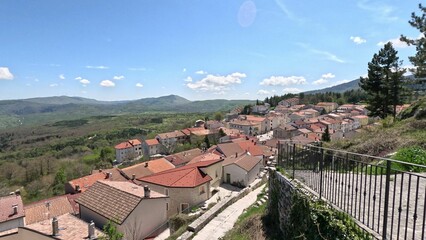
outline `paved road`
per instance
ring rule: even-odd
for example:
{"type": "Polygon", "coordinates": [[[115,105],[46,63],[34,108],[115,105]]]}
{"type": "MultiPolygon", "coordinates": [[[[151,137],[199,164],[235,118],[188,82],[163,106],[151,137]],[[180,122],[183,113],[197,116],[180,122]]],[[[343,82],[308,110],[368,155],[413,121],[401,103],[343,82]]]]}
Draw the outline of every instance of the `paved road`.
{"type": "Polygon", "coordinates": [[[257,195],[261,192],[265,185],[263,185],[256,189],[224,210],[217,216],[211,221],[200,231],[197,234],[192,240],[216,240],[224,236],[226,232],[233,228],[235,223],[244,210],[254,203],[257,199],[257,195]]]}

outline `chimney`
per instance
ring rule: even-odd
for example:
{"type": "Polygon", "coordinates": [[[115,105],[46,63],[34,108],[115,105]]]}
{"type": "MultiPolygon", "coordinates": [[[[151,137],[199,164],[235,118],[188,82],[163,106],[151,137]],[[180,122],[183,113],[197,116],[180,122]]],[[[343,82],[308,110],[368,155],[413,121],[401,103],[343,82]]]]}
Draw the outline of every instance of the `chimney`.
{"type": "Polygon", "coordinates": [[[58,221],[56,217],[55,216],[52,220],[52,235],[54,236],[58,236],[59,234],[59,228],[58,221]]]}
{"type": "Polygon", "coordinates": [[[100,172],[102,172],[102,169],[97,170],[100,172]]]}
{"type": "Polygon", "coordinates": [[[18,213],[18,205],[14,204],[16,205],[12,205],[13,213],[13,215],[17,215],[18,213]]]}
{"type": "Polygon", "coordinates": [[[79,184],[75,185],[75,190],[76,192],[80,192],[81,190],[79,185],[77,185],[79,184]]]}
{"type": "Polygon", "coordinates": [[[149,198],[150,196],[150,191],[151,191],[149,187],[147,186],[149,185],[145,185],[144,188],[144,196],[145,198],[149,198]]]}
{"type": "Polygon", "coordinates": [[[148,162],[145,162],[145,167],[148,167],[148,162]]]}
{"type": "Polygon", "coordinates": [[[93,221],[92,219],[88,225],[88,239],[90,239],[91,240],[96,238],[95,233],[95,225],[93,221]]]}
{"type": "Polygon", "coordinates": [[[132,180],[135,180],[136,175],[134,174],[132,174],[132,180]]]}
{"type": "Polygon", "coordinates": [[[238,157],[238,153],[236,151],[235,156],[236,159],[238,157]]]}
{"type": "Polygon", "coordinates": [[[18,190],[15,190],[15,195],[19,196],[20,194],[20,189],[16,189],[18,190]]]}

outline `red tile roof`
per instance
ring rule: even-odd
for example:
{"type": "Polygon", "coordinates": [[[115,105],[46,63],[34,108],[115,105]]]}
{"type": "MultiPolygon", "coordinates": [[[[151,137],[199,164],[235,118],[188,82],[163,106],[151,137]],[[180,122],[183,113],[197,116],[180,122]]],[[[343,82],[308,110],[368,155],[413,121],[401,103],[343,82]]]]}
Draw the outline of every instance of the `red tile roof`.
{"type": "Polygon", "coordinates": [[[224,161],[223,166],[227,166],[233,164],[234,164],[240,167],[248,172],[249,171],[253,169],[262,159],[246,154],[239,156],[236,158],[233,156],[229,157],[224,161]]]}
{"type": "Polygon", "coordinates": [[[135,177],[138,178],[144,177],[156,173],[164,171],[171,169],[174,169],[175,167],[174,165],[164,158],[160,158],[160,159],[151,160],[146,162],[127,167],[128,168],[120,169],[129,177],[127,178],[132,178],[132,175],[135,174],[135,177]]]}
{"type": "Polygon", "coordinates": [[[157,139],[149,139],[145,140],[145,143],[150,146],[154,145],[158,145],[159,143],[157,139]]]}
{"type": "Polygon", "coordinates": [[[93,173],[90,175],[75,179],[68,182],[72,187],[74,190],[77,185],[80,187],[80,191],[83,192],[85,191],[97,181],[106,179],[114,181],[126,181],[127,179],[123,176],[122,176],[120,171],[116,168],[112,168],[112,169],[103,170],[99,170],[102,172],[97,172],[93,173]],[[108,173],[112,173],[112,178],[108,178],[108,173]]]}
{"type": "Polygon", "coordinates": [[[210,176],[204,173],[200,168],[207,167],[222,161],[224,160],[218,160],[202,161],[184,166],[179,168],[169,170],[162,172],[149,176],[137,179],[142,182],[146,182],[167,187],[182,188],[192,188],[213,180],[210,176]]]}
{"type": "Polygon", "coordinates": [[[129,140],[125,142],[120,143],[114,147],[116,148],[114,149],[125,149],[134,147],[135,145],[139,145],[141,144],[140,140],[136,139],[131,139],[133,140],[129,140]]]}
{"type": "Polygon", "coordinates": [[[239,146],[239,147],[245,151],[249,152],[252,156],[259,156],[263,155],[263,150],[258,146],[256,142],[253,142],[249,140],[248,141],[244,141],[236,142],[239,146]]]}
{"type": "Polygon", "coordinates": [[[20,195],[13,194],[8,196],[2,197],[0,199],[0,223],[8,221],[19,218],[24,217],[25,214],[22,200],[20,195]],[[17,214],[14,214],[14,211],[13,206],[17,206],[17,214]]]}
{"type": "Polygon", "coordinates": [[[194,158],[203,154],[202,150],[197,148],[193,149],[177,153],[165,157],[166,159],[174,165],[177,166],[186,164],[194,158]]]}
{"type": "Polygon", "coordinates": [[[205,153],[205,154],[198,156],[191,160],[188,164],[191,164],[204,161],[219,160],[221,159],[221,156],[217,154],[213,153],[205,153]]]}

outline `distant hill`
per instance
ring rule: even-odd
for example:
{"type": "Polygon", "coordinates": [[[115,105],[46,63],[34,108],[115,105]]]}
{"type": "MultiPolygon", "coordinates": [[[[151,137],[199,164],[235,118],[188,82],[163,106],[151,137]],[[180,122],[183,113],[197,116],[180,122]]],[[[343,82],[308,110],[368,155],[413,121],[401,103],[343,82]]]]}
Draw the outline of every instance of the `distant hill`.
{"type": "Polygon", "coordinates": [[[327,93],[325,92],[335,92],[342,93],[346,91],[355,90],[360,88],[359,85],[360,79],[356,79],[349,82],[341,84],[326,88],[317,90],[315,90],[304,92],[306,94],[327,93]]]}
{"type": "Polygon", "coordinates": [[[128,101],[100,101],[91,99],[76,97],[61,96],[41,98],[35,98],[16,100],[6,100],[0,101],[0,128],[12,127],[19,125],[28,125],[42,122],[44,123],[63,120],[67,120],[90,116],[109,115],[160,112],[173,112],[177,113],[226,111],[234,108],[238,106],[242,106],[254,102],[249,100],[221,100],[192,101],[176,95],[170,95],[156,98],[146,98],[128,101]]]}

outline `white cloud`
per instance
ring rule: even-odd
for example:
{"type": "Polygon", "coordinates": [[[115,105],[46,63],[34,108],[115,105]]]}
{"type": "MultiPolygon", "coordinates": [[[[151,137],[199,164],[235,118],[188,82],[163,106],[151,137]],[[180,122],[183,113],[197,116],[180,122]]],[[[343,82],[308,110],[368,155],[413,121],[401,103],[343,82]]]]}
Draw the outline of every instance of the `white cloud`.
{"type": "Polygon", "coordinates": [[[146,71],[147,69],[143,67],[137,67],[135,68],[128,68],[128,70],[133,71],[146,71]]]}
{"type": "Polygon", "coordinates": [[[314,85],[319,85],[324,84],[328,82],[328,80],[322,78],[320,79],[319,79],[313,82],[314,85]]]}
{"type": "Polygon", "coordinates": [[[80,80],[84,78],[81,77],[76,77],[75,80],[80,80]]]}
{"type": "Polygon", "coordinates": [[[65,80],[65,78],[64,74],[61,74],[58,76],[61,80],[65,80]]]}
{"type": "Polygon", "coordinates": [[[144,85],[141,83],[137,83],[135,86],[139,88],[142,88],[144,85]]]}
{"type": "Polygon", "coordinates": [[[81,83],[84,85],[90,84],[90,81],[86,79],[81,79],[80,82],[81,83]]]}
{"type": "Polygon", "coordinates": [[[206,74],[208,73],[202,70],[198,70],[200,71],[197,71],[194,73],[202,75],[206,74]]]}
{"type": "Polygon", "coordinates": [[[116,80],[121,80],[125,78],[123,75],[119,75],[121,76],[114,76],[113,79],[116,80]]]}
{"type": "Polygon", "coordinates": [[[366,43],[366,39],[364,39],[358,36],[351,36],[350,39],[351,40],[358,45],[361,44],[366,43]]]}
{"type": "Polygon", "coordinates": [[[329,52],[320,50],[312,49],[311,50],[312,52],[323,56],[327,58],[325,59],[329,59],[328,60],[340,63],[345,63],[345,61],[339,58],[335,55],[329,52]]]}
{"type": "Polygon", "coordinates": [[[398,38],[393,38],[395,39],[390,39],[387,41],[382,42],[384,41],[382,41],[376,44],[378,45],[376,46],[383,47],[386,43],[391,42],[393,46],[393,47],[398,48],[405,48],[409,46],[404,42],[400,41],[400,39],[398,38]]]}
{"type": "Polygon", "coordinates": [[[209,74],[202,79],[198,81],[194,82],[190,82],[186,84],[187,87],[194,90],[205,91],[211,91],[217,94],[229,90],[229,86],[235,84],[240,84],[242,79],[246,77],[246,74],[237,72],[225,76],[215,75],[213,75],[209,74]]]}
{"type": "Polygon", "coordinates": [[[331,73],[325,73],[327,74],[323,74],[322,77],[322,78],[327,79],[331,79],[335,77],[335,75],[331,73]]]}
{"type": "Polygon", "coordinates": [[[283,91],[283,93],[298,93],[302,92],[302,90],[297,88],[284,88],[283,91]]]}
{"type": "Polygon", "coordinates": [[[260,90],[256,93],[259,95],[271,95],[271,92],[270,91],[261,89],[262,90],[260,90]]]}
{"type": "Polygon", "coordinates": [[[50,84],[49,87],[55,87],[60,86],[56,83],[52,83],[54,84],[50,84]]]}
{"type": "Polygon", "coordinates": [[[14,77],[12,73],[10,71],[8,67],[0,67],[0,80],[12,80],[14,77]]]}
{"type": "Polygon", "coordinates": [[[86,68],[91,69],[109,69],[109,67],[108,66],[104,66],[100,65],[102,66],[86,66],[86,68]]]}
{"type": "Polygon", "coordinates": [[[39,82],[39,79],[37,78],[34,79],[35,82],[39,82]]]}
{"type": "Polygon", "coordinates": [[[192,77],[189,76],[185,79],[183,80],[186,82],[192,82],[193,81],[192,77]]]}
{"type": "Polygon", "coordinates": [[[300,76],[292,76],[288,77],[280,76],[272,76],[270,77],[265,79],[260,82],[260,85],[271,86],[279,86],[277,85],[284,86],[293,85],[304,84],[306,83],[306,79],[304,77],[300,76]]]}
{"type": "Polygon", "coordinates": [[[188,69],[184,68],[183,67],[182,72],[186,72],[187,70],[188,69]]]}
{"type": "Polygon", "coordinates": [[[110,80],[104,80],[100,82],[100,85],[104,87],[114,87],[115,85],[115,83],[110,80]]]}

